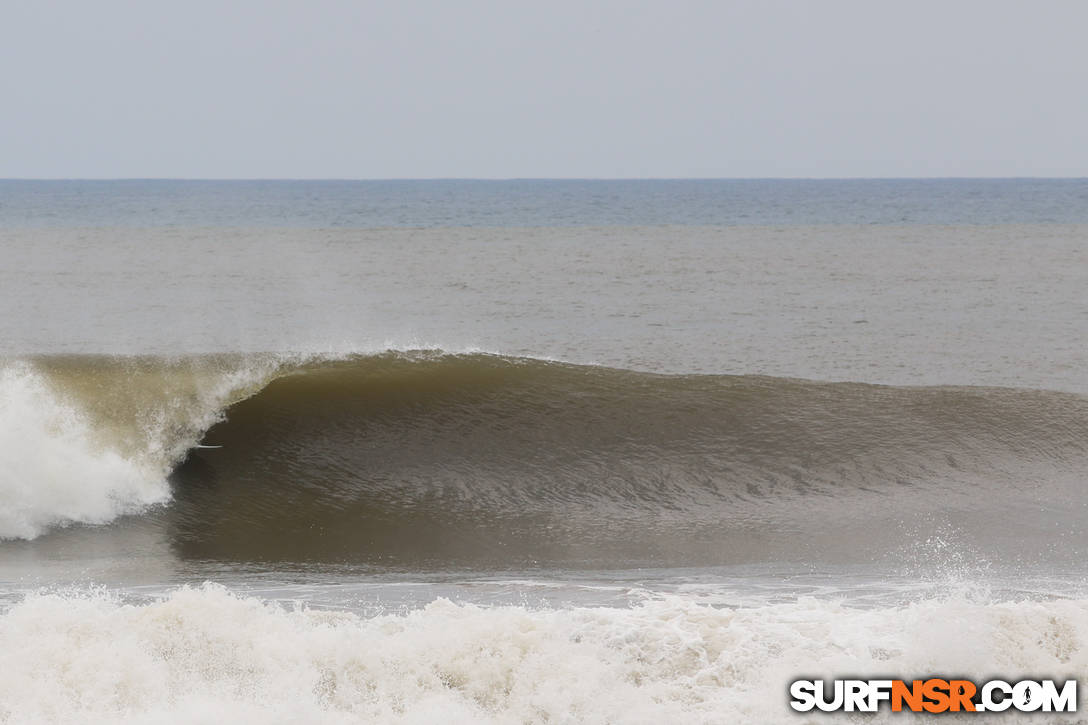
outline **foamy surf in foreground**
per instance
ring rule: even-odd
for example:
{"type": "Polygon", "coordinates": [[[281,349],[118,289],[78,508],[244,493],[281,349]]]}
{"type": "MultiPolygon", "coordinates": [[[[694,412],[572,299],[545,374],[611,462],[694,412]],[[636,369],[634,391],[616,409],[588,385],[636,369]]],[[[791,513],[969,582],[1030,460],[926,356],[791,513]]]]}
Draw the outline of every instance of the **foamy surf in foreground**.
{"type": "MultiPolygon", "coordinates": [[[[0,616],[0,716],[4,722],[119,722],[416,723],[615,722],[798,723],[816,719],[789,711],[785,683],[798,677],[949,673],[1028,673],[1066,678],[1088,678],[1088,600],[985,602],[960,595],[868,610],[810,598],[758,607],[714,608],[675,595],[652,599],[630,608],[535,609],[513,606],[484,607],[441,599],[409,612],[368,617],[337,611],[293,610],[207,585],[177,590],[158,602],[128,605],[106,592],[32,594],[0,616]]],[[[906,722],[911,716],[886,711],[864,722],[906,722]]],[[[827,721],[852,721],[841,713],[827,721]]],[[[1020,722],[1014,714],[1000,722],[1020,722]]]]}

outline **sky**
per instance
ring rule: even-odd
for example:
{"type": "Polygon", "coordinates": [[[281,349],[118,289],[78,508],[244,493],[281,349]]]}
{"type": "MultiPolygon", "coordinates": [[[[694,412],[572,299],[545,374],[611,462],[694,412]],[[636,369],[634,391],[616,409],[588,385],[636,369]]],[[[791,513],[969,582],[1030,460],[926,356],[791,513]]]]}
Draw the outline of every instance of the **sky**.
{"type": "Polygon", "coordinates": [[[1088,3],[1078,0],[792,0],[532,0],[189,0],[165,3],[128,0],[5,0],[0,6],[0,178],[499,178],[1088,176],[1088,3]]]}

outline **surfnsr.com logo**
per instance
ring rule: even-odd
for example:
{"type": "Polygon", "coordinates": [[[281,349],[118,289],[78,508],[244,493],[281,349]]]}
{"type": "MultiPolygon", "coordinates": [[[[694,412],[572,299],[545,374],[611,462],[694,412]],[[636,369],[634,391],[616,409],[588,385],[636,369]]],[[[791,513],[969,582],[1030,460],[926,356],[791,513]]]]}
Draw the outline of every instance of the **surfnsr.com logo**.
{"type": "Polygon", "coordinates": [[[905,711],[935,713],[958,712],[999,712],[1011,709],[1022,712],[1077,712],[1077,680],[1068,680],[1059,686],[1054,680],[1023,680],[1012,682],[997,679],[978,684],[969,680],[933,677],[923,680],[876,679],[796,680],[790,684],[790,707],[799,712],[819,711],[877,712],[885,702],[893,712],[905,711]]]}

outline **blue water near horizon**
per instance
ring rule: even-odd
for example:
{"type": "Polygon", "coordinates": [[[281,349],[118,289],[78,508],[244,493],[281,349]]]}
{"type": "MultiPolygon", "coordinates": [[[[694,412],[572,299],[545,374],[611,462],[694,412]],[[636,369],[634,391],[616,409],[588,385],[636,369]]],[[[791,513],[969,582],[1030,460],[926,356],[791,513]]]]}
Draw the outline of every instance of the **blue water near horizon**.
{"type": "Polygon", "coordinates": [[[1088,223],[1088,179],[901,179],[483,180],[294,181],[288,180],[0,180],[0,228],[51,227],[294,227],[298,228],[650,226],[661,225],[741,226],[966,224],[971,225],[1088,223]]]}

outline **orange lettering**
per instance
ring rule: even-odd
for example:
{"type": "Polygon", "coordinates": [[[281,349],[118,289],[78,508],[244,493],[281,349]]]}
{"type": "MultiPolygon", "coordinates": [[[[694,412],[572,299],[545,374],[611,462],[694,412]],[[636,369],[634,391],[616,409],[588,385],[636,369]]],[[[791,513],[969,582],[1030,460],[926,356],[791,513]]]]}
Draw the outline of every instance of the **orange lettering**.
{"type": "Polygon", "coordinates": [[[949,707],[949,683],[942,679],[930,679],[923,683],[923,694],[928,701],[922,704],[925,711],[933,713],[941,713],[947,711],[949,707]]]}
{"type": "Polygon", "coordinates": [[[922,681],[918,680],[914,680],[909,688],[903,680],[895,680],[892,685],[891,698],[891,709],[896,712],[901,711],[905,701],[910,710],[916,712],[921,711],[923,705],[922,686],[922,681]]]}
{"type": "Polygon", "coordinates": [[[975,695],[977,687],[971,681],[965,680],[951,680],[949,684],[950,700],[950,709],[957,712],[961,710],[972,712],[976,710],[971,698],[975,695]]]}

